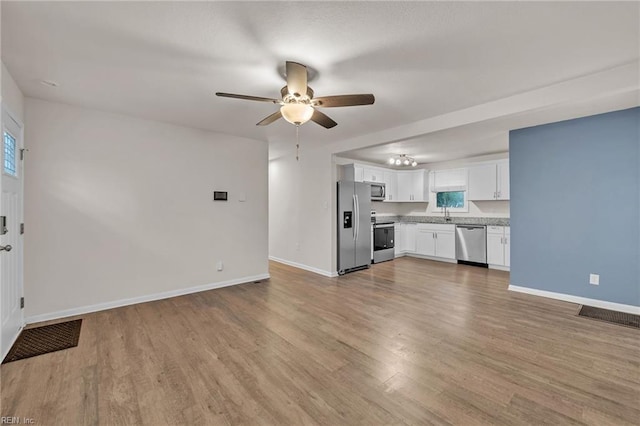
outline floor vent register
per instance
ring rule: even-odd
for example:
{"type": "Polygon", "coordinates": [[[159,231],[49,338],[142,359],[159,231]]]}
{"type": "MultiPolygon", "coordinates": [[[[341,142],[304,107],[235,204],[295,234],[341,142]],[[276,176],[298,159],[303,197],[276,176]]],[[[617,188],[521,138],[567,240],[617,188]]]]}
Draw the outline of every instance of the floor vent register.
{"type": "Polygon", "coordinates": [[[75,320],[27,329],[23,330],[2,363],[6,363],[49,353],[78,346],[82,319],[75,320]]]}

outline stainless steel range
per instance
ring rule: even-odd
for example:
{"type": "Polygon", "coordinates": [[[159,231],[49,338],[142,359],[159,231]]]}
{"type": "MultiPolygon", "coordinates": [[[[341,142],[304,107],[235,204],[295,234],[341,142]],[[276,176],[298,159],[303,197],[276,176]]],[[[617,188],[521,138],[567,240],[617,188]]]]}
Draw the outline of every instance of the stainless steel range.
{"type": "Polygon", "coordinates": [[[394,259],[395,255],[394,242],[395,238],[394,233],[394,222],[373,222],[373,263],[378,263],[394,259]]]}

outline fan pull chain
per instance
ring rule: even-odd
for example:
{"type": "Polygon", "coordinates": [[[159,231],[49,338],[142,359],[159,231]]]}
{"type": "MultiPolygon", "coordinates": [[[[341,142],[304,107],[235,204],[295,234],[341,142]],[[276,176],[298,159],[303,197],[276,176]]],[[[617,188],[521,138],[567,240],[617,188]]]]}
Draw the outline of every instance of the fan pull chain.
{"type": "Polygon", "coordinates": [[[299,161],[299,125],[296,125],[296,161],[299,161]]]}

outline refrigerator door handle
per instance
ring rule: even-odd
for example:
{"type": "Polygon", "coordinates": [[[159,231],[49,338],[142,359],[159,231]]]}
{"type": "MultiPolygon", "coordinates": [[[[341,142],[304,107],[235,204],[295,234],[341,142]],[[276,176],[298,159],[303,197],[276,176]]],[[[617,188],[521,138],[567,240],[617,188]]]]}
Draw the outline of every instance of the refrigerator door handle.
{"type": "Polygon", "coordinates": [[[359,229],[360,225],[359,214],[359,208],[360,210],[359,203],[359,198],[357,194],[355,195],[356,209],[356,214],[355,212],[356,218],[356,222],[355,226],[356,230],[355,235],[355,240],[357,240],[359,236],[359,229]]]}
{"type": "Polygon", "coordinates": [[[353,203],[353,214],[354,216],[353,221],[354,221],[353,226],[353,240],[356,241],[357,235],[357,216],[358,218],[357,211],[357,202],[356,195],[354,194],[352,195],[353,203]]]}

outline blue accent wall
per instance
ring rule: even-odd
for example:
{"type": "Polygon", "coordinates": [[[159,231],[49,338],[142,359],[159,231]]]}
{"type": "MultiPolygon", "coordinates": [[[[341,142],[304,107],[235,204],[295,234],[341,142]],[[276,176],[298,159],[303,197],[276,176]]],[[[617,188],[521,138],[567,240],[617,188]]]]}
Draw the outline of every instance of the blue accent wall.
{"type": "Polygon", "coordinates": [[[636,306],[640,305],[640,107],[518,130],[510,131],[511,239],[511,285],[636,306]],[[600,286],[589,285],[589,273],[600,273],[600,286]]]}

